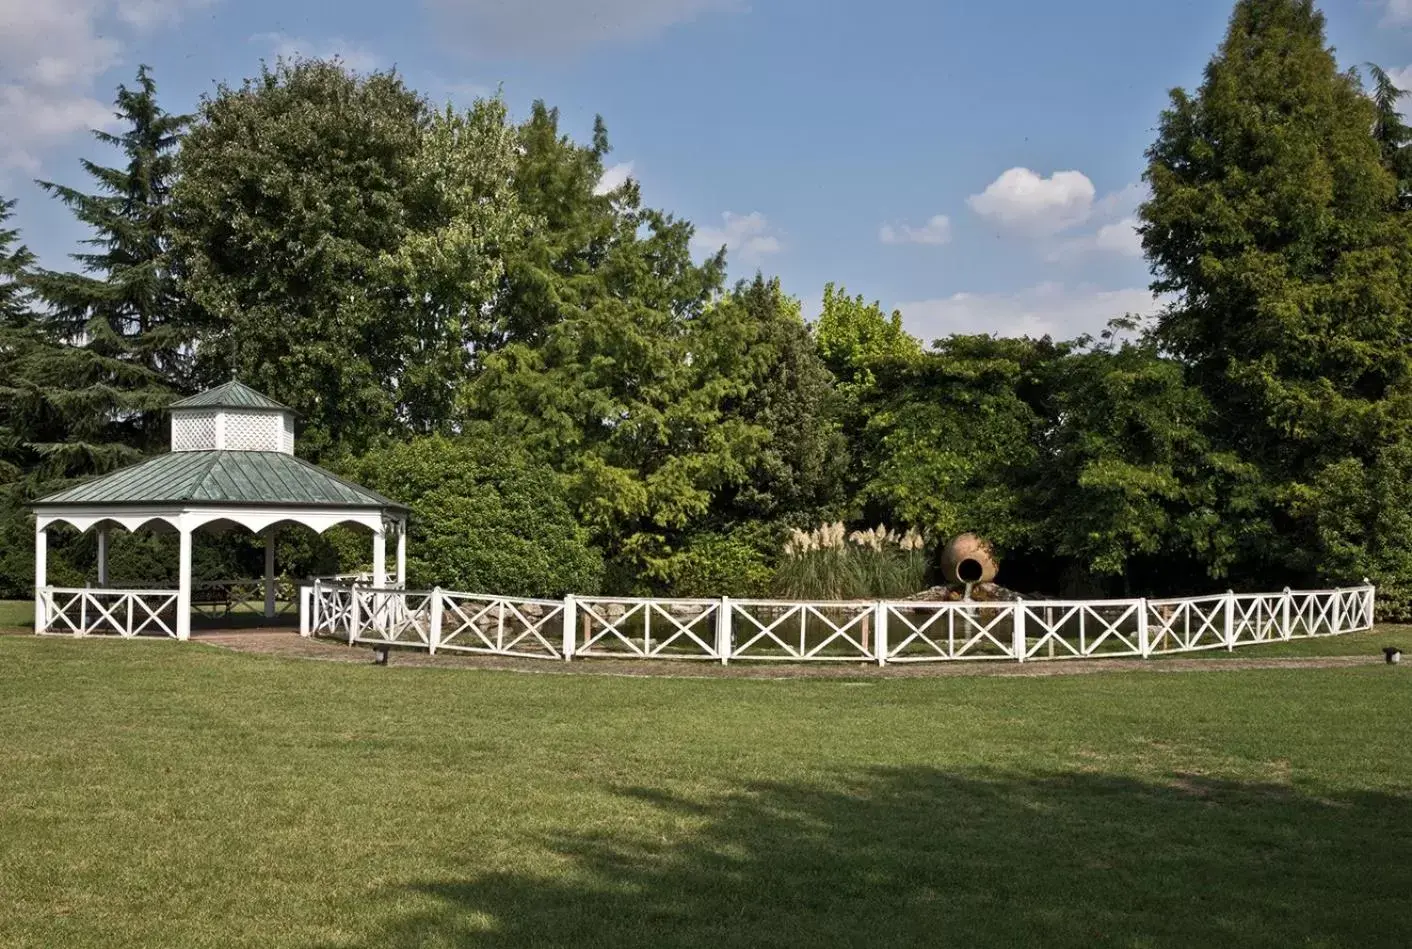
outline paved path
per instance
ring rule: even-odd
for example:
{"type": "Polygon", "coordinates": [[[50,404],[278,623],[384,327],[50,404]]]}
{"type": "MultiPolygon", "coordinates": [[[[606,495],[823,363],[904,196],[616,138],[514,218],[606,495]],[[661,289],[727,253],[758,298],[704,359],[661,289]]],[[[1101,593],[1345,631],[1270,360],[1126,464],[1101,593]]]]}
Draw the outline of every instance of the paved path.
{"type": "MultiPolygon", "coordinates": [[[[410,667],[468,668],[542,673],[691,678],[901,678],[951,676],[1011,676],[1026,677],[1087,674],[1136,670],[1167,673],[1201,671],[1309,668],[1342,668],[1380,664],[1384,661],[1377,655],[1358,656],[1281,658],[1248,658],[1211,654],[1209,658],[1125,659],[1014,662],[1004,661],[917,663],[880,666],[864,663],[739,663],[726,666],[700,661],[594,659],[569,662],[441,653],[434,657],[414,650],[393,650],[389,664],[410,667]]],[[[261,629],[204,633],[194,636],[194,641],[242,652],[302,659],[366,664],[371,662],[371,651],[367,646],[351,647],[333,640],[300,638],[295,630],[261,629]]]]}

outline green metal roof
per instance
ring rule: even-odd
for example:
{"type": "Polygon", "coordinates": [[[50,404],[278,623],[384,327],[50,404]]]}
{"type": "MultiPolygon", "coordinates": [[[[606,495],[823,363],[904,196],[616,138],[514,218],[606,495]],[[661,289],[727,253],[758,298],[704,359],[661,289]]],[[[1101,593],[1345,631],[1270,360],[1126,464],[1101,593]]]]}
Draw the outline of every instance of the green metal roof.
{"type": "Polygon", "coordinates": [[[169,407],[174,409],[193,408],[245,408],[293,411],[288,407],[237,381],[233,380],[227,383],[174,403],[169,407]]]}
{"type": "Polygon", "coordinates": [[[392,509],[404,512],[408,508],[375,492],[352,483],[295,456],[276,452],[210,450],[172,453],[159,456],[35,502],[34,506],[107,505],[115,506],[180,504],[199,506],[291,506],[392,509]]]}

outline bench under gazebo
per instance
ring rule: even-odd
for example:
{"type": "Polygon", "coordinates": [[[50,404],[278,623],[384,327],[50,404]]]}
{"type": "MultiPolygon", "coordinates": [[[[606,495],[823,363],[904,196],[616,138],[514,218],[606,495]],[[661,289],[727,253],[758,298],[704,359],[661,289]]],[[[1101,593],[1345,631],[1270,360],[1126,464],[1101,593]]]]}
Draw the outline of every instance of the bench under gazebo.
{"type": "Polygon", "coordinates": [[[35,502],[35,631],[72,634],[163,635],[183,640],[190,637],[193,597],[201,588],[192,578],[192,541],[195,533],[240,527],[264,538],[264,616],[276,615],[275,538],[281,525],[300,525],[321,534],[338,524],[366,527],[372,534],[372,588],[387,587],[386,542],[390,534],[396,541],[395,586],[405,585],[407,507],[294,456],[293,410],[244,385],[233,381],[171,405],[171,451],[35,502]],[[108,536],[114,527],[130,531],[173,532],[179,536],[178,584],[171,590],[110,589],[108,582],[108,536]],[[54,588],[46,583],[48,529],[63,523],[81,532],[97,531],[97,586],[54,588]]]}

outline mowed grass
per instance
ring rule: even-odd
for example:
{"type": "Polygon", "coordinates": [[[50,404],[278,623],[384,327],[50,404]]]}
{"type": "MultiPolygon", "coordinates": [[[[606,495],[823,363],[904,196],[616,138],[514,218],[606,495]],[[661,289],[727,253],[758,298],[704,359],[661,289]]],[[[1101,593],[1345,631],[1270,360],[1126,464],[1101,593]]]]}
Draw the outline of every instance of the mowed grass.
{"type": "Polygon", "coordinates": [[[1241,645],[1232,650],[1217,649],[1167,654],[1157,658],[1190,658],[1223,659],[1340,656],[1363,656],[1382,658],[1384,646],[1394,646],[1409,654],[1406,659],[1412,662],[1412,626],[1384,624],[1367,631],[1341,634],[1336,636],[1298,637],[1285,641],[1241,645]]]}
{"type": "Polygon", "coordinates": [[[1405,667],[1107,674],[1027,679],[978,677],[866,681],[644,679],[365,666],[273,659],[191,644],[0,637],[0,720],[6,725],[0,779],[0,946],[130,946],[490,947],[1215,946],[1408,946],[1412,941],[1412,673],[1405,667]]]}
{"type": "Polygon", "coordinates": [[[0,631],[7,630],[32,630],[34,622],[34,605],[32,601],[12,601],[0,600],[0,631]]]}

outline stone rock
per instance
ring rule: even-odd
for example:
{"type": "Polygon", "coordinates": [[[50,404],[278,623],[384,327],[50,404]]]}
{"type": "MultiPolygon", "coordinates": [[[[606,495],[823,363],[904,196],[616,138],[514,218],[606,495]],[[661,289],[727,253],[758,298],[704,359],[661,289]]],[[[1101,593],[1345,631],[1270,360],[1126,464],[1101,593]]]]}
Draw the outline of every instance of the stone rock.
{"type": "MultiPolygon", "coordinates": [[[[971,602],[1013,602],[1022,598],[1021,594],[993,582],[973,584],[970,595],[971,602]]],[[[966,593],[964,587],[942,585],[902,598],[906,601],[919,602],[959,602],[965,599],[966,593]]],[[[1042,597],[1029,596],[1024,599],[1042,599],[1042,597]]]]}

